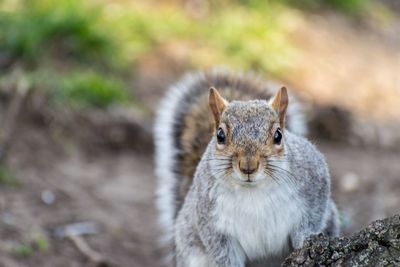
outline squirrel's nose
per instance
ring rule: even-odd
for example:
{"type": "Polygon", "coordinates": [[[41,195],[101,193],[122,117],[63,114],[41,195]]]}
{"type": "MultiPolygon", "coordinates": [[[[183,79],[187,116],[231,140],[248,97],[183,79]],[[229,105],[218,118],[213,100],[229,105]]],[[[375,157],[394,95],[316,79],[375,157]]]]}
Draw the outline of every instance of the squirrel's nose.
{"type": "Polygon", "coordinates": [[[259,162],[257,161],[239,161],[239,168],[241,172],[247,175],[253,174],[258,168],[259,162]]]}
{"type": "Polygon", "coordinates": [[[256,171],[255,167],[254,169],[243,168],[240,168],[241,172],[245,174],[251,174],[255,172],[256,171]]]}

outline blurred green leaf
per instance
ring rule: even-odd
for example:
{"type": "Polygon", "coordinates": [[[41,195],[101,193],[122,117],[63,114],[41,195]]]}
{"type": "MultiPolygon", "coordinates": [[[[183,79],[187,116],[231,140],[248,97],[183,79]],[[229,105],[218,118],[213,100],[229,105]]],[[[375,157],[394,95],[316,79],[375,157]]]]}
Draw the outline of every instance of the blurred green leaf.
{"type": "Polygon", "coordinates": [[[32,241],[34,246],[37,247],[38,250],[44,252],[48,250],[49,246],[48,240],[44,235],[36,233],[32,237],[32,241]]]}
{"type": "Polygon", "coordinates": [[[66,99],[72,103],[74,103],[84,107],[106,108],[112,104],[125,102],[129,99],[129,95],[122,82],[113,78],[104,76],[92,71],[88,71],[84,72],[77,72],[71,73],[62,78],[62,82],[57,89],[59,97],[66,99]]]}
{"type": "Polygon", "coordinates": [[[0,166],[0,185],[4,185],[8,186],[17,187],[21,185],[21,183],[16,177],[10,169],[6,166],[2,164],[0,166]]]}
{"type": "Polygon", "coordinates": [[[360,15],[370,7],[371,1],[369,0],[304,0],[300,1],[296,0],[277,0],[280,1],[285,2],[298,7],[305,9],[313,9],[328,8],[332,8],[347,14],[352,15],[360,15]]]}
{"type": "Polygon", "coordinates": [[[27,257],[32,256],[34,252],[34,251],[31,245],[23,244],[21,244],[17,246],[14,248],[15,255],[16,253],[18,256],[27,257]]]}
{"type": "Polygon", "coordinates": [[[107,61],[106,57],[110,55],[115,48],[110,34],[101,29],[102,25],[99,25],[100,9],[87,6],[84,1],[73,0],[63,1],[37,0],[25,0],[21,6],[11,11],[0,11],[0,50],[12,57],[18,59],[27,64],[39,64],[46,58],[52,57],[67,60],[98,62],[107,61]]]}
{"type": "Polygon", "coordinates": [[[126,2],[113,1],[45,0],[4,0],[0,5],[0,64],[6,59],[23,67],[26,72],[35,79],[35,88],[54,87],[53,93],[66,101],[88,107],[105,108],[112,104],[132,100],[124,87],[135,68],[136,64],[147,64],[147,59],[160,56],[179,60],[193,68],[206,68],[223,65],[227,65],[234,69],[251,70],[275,76],[279,76],[296,63],[296,49],[290,41],[291,30],[301,18],[300,13],[289,6],[296,5],[308,8],[332,7],[347,12],[362,12],[371,0],[305,0],[301,1],[287,0],[247,0],[220,1],[210,0],[204,2],[204,11],[196,15],[178,1],[144,3],[138,0],[126,2]],[[46,77],[34,78],[44,70],[51,74],[46,77]],[[78,73],[83,69],[89,68],[90,72],[78,73]]]}

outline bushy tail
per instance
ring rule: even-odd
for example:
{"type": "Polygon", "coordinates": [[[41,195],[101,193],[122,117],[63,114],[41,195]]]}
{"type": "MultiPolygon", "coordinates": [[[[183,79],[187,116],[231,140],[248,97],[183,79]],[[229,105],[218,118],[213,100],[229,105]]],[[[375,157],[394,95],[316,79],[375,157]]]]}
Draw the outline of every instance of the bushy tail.
{"type": "MultiPolygon", "coordinates": [[[[159,214],[158,220],[161,227],[163,235],[160,239],[160,244],[173,252],[174,226],[175,219],[177,212],[176,193],[179,180],[178,175],[175,171],[176,159],[179,154],[179,150],[176,146],[174,137],[175,133],[174,128],[176,117],[180,104],[188,90],[190,85],[189,81],[192,79],[191,75],[188,75],[179,82],[170,88],[161,103],[155,118],[154,131],[155,153],[155,170],[158,180],[156,192],[156,204],[159,214]]],[[[168,256],[167,261],[172,261],[174,256],[172,252],[168,256]]]]}

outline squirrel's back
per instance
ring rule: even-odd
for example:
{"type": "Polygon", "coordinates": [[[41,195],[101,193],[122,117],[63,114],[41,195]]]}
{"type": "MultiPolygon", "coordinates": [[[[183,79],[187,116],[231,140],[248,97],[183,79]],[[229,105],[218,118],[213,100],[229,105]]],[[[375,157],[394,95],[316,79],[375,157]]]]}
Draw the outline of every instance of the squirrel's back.
{"type": "MultiPolygon", "coordinates": [[[[232,72],[219,70],[187,74],[183,79],[169,89],[161,104],[156,117],[154,130],[155,140],[155,153],[156,173],[158,177],[157,204],[160,214],[160,221],[166,236],[165,242],[169,242],[173,235],[174,222],[191,184],[196,167],[212,136],[214,129],[214,121],[208,103],[209,87],[215,87],[228,101],[237,100],[270,99],[279,88],[278,84],[263,80],[253,74],[240,74],[232,72]]],[[[306,130],[303,114],[300,109],[300,105],[292,98],[287,113],[287,126],[292,133],[303,135],[306,130]]]]}

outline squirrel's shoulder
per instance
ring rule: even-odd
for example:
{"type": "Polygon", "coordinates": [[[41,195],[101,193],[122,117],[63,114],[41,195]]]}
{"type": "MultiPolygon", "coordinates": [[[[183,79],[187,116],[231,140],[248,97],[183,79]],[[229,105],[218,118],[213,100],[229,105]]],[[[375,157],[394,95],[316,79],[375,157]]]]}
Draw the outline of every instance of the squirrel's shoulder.
{"type": "Polygon", "coordinates": [[[328,168],[325,157],[317,147],[312,141],[302,136],[297,135],[288,131],[285,133],[286,151],[286,156],[289,161],[304,165],[311,171],[318,171],[328,172],[328,168]],[[308,164],[304,164],[305,161],[308,164]]]}

